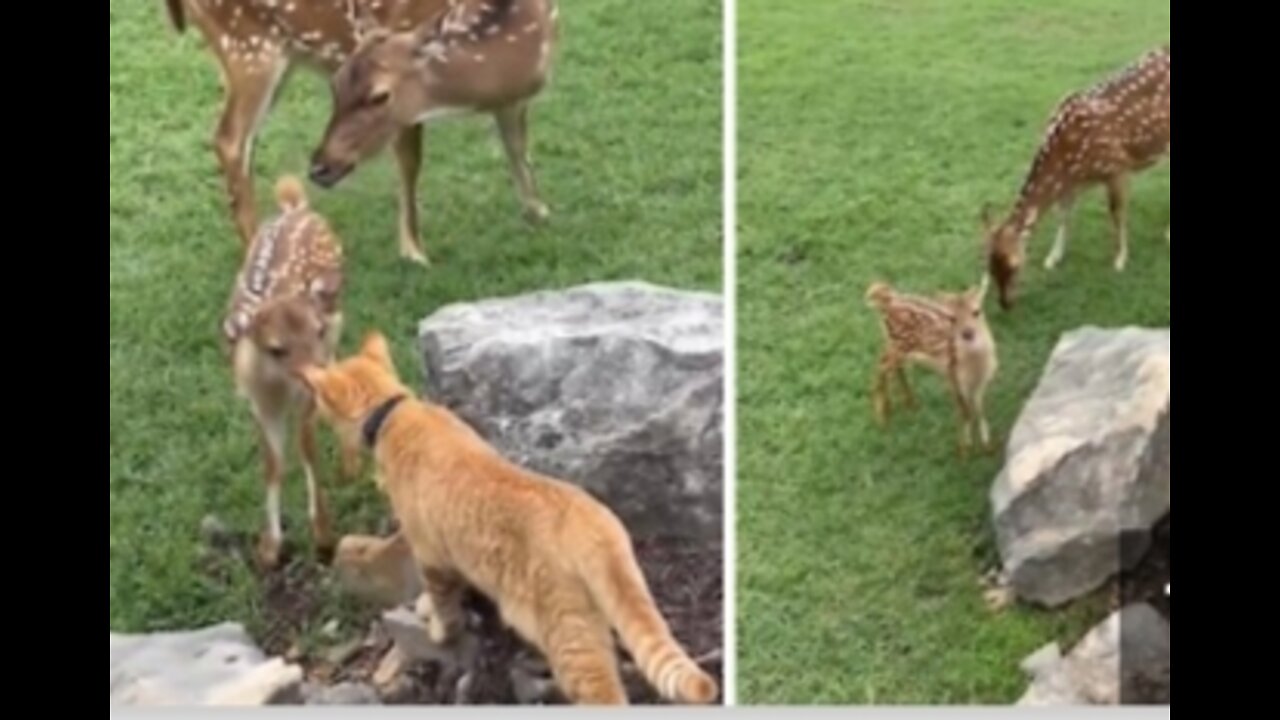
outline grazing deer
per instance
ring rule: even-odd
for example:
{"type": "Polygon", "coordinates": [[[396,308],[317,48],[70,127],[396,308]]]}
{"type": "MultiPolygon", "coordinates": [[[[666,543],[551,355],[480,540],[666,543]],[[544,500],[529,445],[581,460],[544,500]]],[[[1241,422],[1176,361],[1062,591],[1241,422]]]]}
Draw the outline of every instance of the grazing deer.
{"type": "Polygon", "coordinates": [[[890,376],[896,376],[907,406],[914,408],[916,401],[907,378],[907,365],[914,363],[928,367],[947,377],[962,426],[959,448],[962,457],[971,449],[975,425],[984,450],[992,450],[992,444],[984,407],[985,392],[998,369],[997,350],[983,311],[988,282],[985,275],[981,285],[959,294],[946,293],[931,297],[901,294],[882,281],[871,284],[865,296],[868,305],[878,313],[885,340],[873,388],[873,399],[877,421],[883,426],[887,424],[890,411],[890,376]]]}
{"type": "MultiPolygon", "coordinates": [[[[481,113],[493,114],[524,213],[532,220],[543,220],[550,214],[537,189],[528,150],[528,106],[548,81],[557,33],[557,7],[554,0],[453,0],[447,12],[409,31],[392,32],[364,5],[356,6],[357,47],[332,78],[332,113],[323,137],[312,157],[311,180],[324,187],[333,187],[363,162],[396,138],[414,137],[424,123],[448,116],[481,113]]],[[[402,255],[426,263],[426,256],[409,229],[416,224],[413,203],[401,203],[402,255]]]]}
{"type": "Polygon", "coordinates": [[[1128,260],[1127,213],[1130,176],[1151,168],[1170,155],[1170,52],[1168,44],[1148,53],[1116,75],[1087,90],[1071,94],[1059,105],[1011,212],[998,224],[993,223],[989,209],[984,209],[982,219],[988,243],[989,272],[997,284],[1000,304],[1006,311],[1013,306],[1017,276],[1024,263],[1026,242],[1037,222],[1049,209],[1056,207],[1061,214],[1055,242],[1044,264],[1051,271],[1063,258],[1067,241],[1069,218],[1078,194],[1101,183],[1107,190],[1115,245],[1114,270],[1123,272],[1128,260]]]}
{"type": "MultiPolygon", "coordinates": [[[[252,163],[256,135],[290,70],[297,64],[330,76],[356,47],[351,2],[389,26],[408,29],[444,12],[450,0],[166,0],[170,20],[177,31],[184,31],[189,17],[202,33],[218,64],[224,84],[223,106],[213,143],[224,176],[232,218],[243,243],[250,243],[257,229],[252,163]]],[[[408,131],[396,143],[396,157],[399,165],[402,245],[414,245],[417,232],[416,223],[407,225],[402,219],[411,217],[420,162],[420,134],[408,131]]]]}
{"type": "MultiPolygon", "coordinates": [[[[299,446],[308,489],[309,515],[316,548],[322,555],[333,548],[326,503],[316,477],[315,406],[308,390],[295,376],[299,367],[331,362],[341,331],[340,297],[343,280],[341,245],[324,219],[309,208],[300,180],[286,176],[278,182],[276,193],[281,215],[263,225],[250,246],[236,280],[222,328],[238,394],[247,400],[259,431],[264,462],[267,525],[258,545],[260,560],[270,568],[278,563],[283,537],[280,513],[280,497],[290,416],[300,414],[299,446]]],[[[347,442],[343,448],[344,470],[354,475],[359,447],[347,442]]]]}

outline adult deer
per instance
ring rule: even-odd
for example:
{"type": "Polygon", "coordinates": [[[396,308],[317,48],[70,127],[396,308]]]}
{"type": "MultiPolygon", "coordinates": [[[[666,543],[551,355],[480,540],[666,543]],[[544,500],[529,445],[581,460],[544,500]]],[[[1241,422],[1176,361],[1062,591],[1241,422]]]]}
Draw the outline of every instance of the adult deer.
{"type": "MultiPolygon", "coordinates": [[[[329,77],[356,48],[355,15],[374,18],[381,26],[407,31],[446,13],[457,0],[166,0],[170,21],[179,32],[185,30],[189,20],[200,30],[217,62],[224,82],[223,106],[213,143],[224,176],[232,219],[243,242],[248,245],[258,228],[251,160],[258,131],[291,70],[299,65],[329,77]]],[[[400,181],[400,242],[403,256],[422,260],[416,219],[415,188],[421,165],[421,133],[410,127],[395,142],[400,181]]]]}
{"type": "MultiPolygon", "coordinates": [[[[368,4],[355,6],[357,47],[332,77],[332,114],[321,142],[313,154],[311,180],[321,186],[332,187],[395,139],[397,151],[406,160],[401,170],[416,170],[419,129],[428,121],[452,115],[486,113],[494,116],[525,216],[539,221],[549,214],[537,190],[528,151],[528,105],[547,83],[557,31],[557,9],[554,0],[451,0],[447,11],[409,31],[393,31],[384,25],[368,4]]],[[[427,259],[411,230],[417,223],[413,202],[401,202],[401,253],[423,263],[427,259]]]]}
{"type": "Polygon", "coordinates": [[[1044,264],[1050,271],[1061,262],[1066,247],[1070,215],[1077,195],[1099,183],[1107,188],[1115,247],[1114,270],[1123,272],[1128,260],[1127,213],[1130,177],[1151,168],[1170,155],[1170,50],[1168,44],[1149,52],[1117,74],[1088,89],[1068,96],[1058,107],[1011,212],[997,225],[986,208],[982,218],[986,234],[989,271],[996,283],[1001,307],[1008,311],[1013,305],[1017,277],[1024,264],[1026,241],[1045,212],[1055,207],[1060,211],[1060,221],[1055,242],[1044,264]]]}

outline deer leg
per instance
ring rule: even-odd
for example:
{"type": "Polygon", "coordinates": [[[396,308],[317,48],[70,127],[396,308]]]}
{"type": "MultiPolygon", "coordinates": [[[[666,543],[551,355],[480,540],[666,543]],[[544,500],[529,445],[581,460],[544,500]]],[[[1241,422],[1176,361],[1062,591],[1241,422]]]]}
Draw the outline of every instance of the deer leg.
{"type": "Polygon", "coordinates": [[[316,424],[316,409],[313,401],[308,401],[302,412],[299,436],[299,448],[306,480],[308,497],[308,513],[312,531],[314,549],[319,557],[326,559],[332,556],[335,545],[331,530],[330,518],[326,499],[322,489],[318,483],[315,469],[317,453],[315,436],[316,424]]]}
{"type": "Polygon", "coordinates": [[[1108,180],[1107,185],[1109,207],[1113,229],[1115,248],[1114,269],[1118,272],[1123,271],[1127,265],[1128,255],[1127,222],[1128,188],[1128,180],[1126,176],[1117,176],[1108,180]]]}
{"type": "Polygon", "coordinates": [[[1059,224],[1054,244],[1045,261],[1045,269],[1054,270],[1060,263],[1065,253],[1068,237],[1070,220],[1074,205],[1074,197],[1069,196],[1059,202],[1059,224]]]}
{"type": "Polygon", "coordinates": [[[421,166],[423,129],[420,124],[400,131],[394,142],[394,154],[396,159],[400,185],[399,202],[399,250],[401,257],[411,262],[426,266],[430,264],[420,242],[416,188],[421,166]]]}
{"type": "Polygon", "coordinates": [[[264,478],[266,490],[266,527],[260,537],[258,547],[258,558],[266,568],[274,568],[279,564],[283,542],[283,533],[281,517],[281,495],[285,458],[284,452],[287,433],[286,414],[278,407],[264,408],[260,403],[254,403],[254,416],[258,427],[264,464],[264,478]]]}
{"type": "Polygon", "coordinates": [[[257,229],[254,187],[252,175],[252,158],[257,132],[266,113],[270,107],[288,63],[282,56],[268,60],[266,65],[241,66],[231,64],[224,60],[223,70],[226,81],[226,93],[222,115],[216,131],[214,144],[224,177],[231,212],[237,231],[246,247],[251,243],[257,229]]]}
{"type": "Polygon", "coordinates": [[[532,222],[541,222],[549,217],[550,211],[540,197],[533,171],[528,148],[528,102],[524,102],[496,111],[495,116],[497,125],[507,157],[510,169],[526,219],[532,222]]]}

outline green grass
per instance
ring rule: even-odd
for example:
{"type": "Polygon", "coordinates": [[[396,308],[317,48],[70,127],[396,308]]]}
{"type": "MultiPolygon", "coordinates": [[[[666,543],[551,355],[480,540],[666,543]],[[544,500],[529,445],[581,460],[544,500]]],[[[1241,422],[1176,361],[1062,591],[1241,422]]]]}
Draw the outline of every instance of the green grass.
{"type": "MultiPolygon", "coordinates": [[[[1017,662],[1049,640],[1073,642],[1100,610],[1096,600],[1054,613],[1020,609],[994,616],[985,609],[977,579],[995,561],[987,493],[1000,464],[993,458],[964,463],[954,460],[955,417],[939,378],[914,374],[923,406],[882,432],[873,425],[869,391],[881,336],[861,297],[870,280],[881,278],[919,292],[961,288],[981,277],[978,214],[983,203],[1011,204],[1052,108],[1067,91],[1089,84],[1169,37],[1169,4],[1163,0],[1041,2],[1005,0],[813,0],[803,3],[739,0],[739,259],[738,696],[743,703],[1003,704],[1026,689],[1017,662]]],[[[1123,276],[1110,270],[1111,246],[1103,198],[1097,191],[1082,199],[1066,261],[1053,276],[1039,268],[1052,238],[1051,224],[1036,233],[1020,306],[1011,314],[992,314],[1003,367],[990,396],[990,418],[997,433],[1006,435],[1060,333],[1081,325],[1169,325],[1169,254],[1162,237],[1170,206],[1167,166],[1135,181],[1131,222],[1131,263],[1123,276]]]]}
{"type": "MultiPolygon", "coordinates": [[[[314,204],[332,220],[349,249],[346,351],[373,327],[385,331],[395,344],[398,365],[412,383],[421,384],[414,329],[418,320],[443,304],[588,282],[634,278],[679,287],[718,291],[721,283],[721,21],[719,0],[562,0],[563,43],[551,87],[532,111],[533,161],[553,216],[550,226],[534,230],[523,224],[492,123],[483,117],[430,128],[421,192],[425,244],[437,266],[428,272],[398,260],[395,232],[395,181],[389,156],[373,163],[333,193],[311,190],[314,204]]],[[[234,619],[260,627],[262,595],[250,571],[235,569],[226,581],[212,581],[197,569],[199,520],[212,512],[238,530],[257,531],[263,522],[263,492],[255,437],[246,408],[233,397],[231,379],[220,354],[218,326],[239,258],[210,141],[222,93],[212,59],[190,30],[184,37],[172,33],[160,3],[110,0],[110,622],[112,631],[152,631],[234,619]]],[[[298,72],[269,118],[256,159],[259,206],[267,215],[272,181],[281,172],[302,172],[327,118],[329,97],[321,78],[298,72]]],[[[370,532],[385,508],[370,482],[340,487],[328,481],[341,531],[370,532]]],[[[287,481],[286,522],[302,551],[308,546],[303,485],[296,463],[287,481]]],[[[344,606],[334,599],[314,621],[319,625],[344,606]]]]}

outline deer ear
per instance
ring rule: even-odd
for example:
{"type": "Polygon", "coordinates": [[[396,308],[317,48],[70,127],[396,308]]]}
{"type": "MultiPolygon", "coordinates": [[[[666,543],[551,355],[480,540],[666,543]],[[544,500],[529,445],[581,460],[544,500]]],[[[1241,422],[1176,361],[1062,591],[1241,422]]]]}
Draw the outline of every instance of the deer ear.
{"type": "Polygon", "coordinates": [[[376,362],[389,371],[394,372],[394,367],[388,342],[385,337],[379,331],[373,331],[368,334],[362,343],[360,350],[361,355],[376,362]]]}
{"type": "Polygon", "coordinates": [[[352,25],[356,43],[360,44],[381,29],[380,24],[367,3],[360,0],[347,0],[347,16],[352,25]]]}
{"type": "Polygon", "coordinates": [[[990,274],[984,273],[981,278],[979,285],[976,291],[976,300],[979,307],[983,306],[990,284],[990,274]]]}
{"type": "Polygon", "coordinates": [[[981,228],[984,233],[990,233],[994,225],[994,211],[991,203],[985,203],[981,209],[979,221],[981,228]]]}

